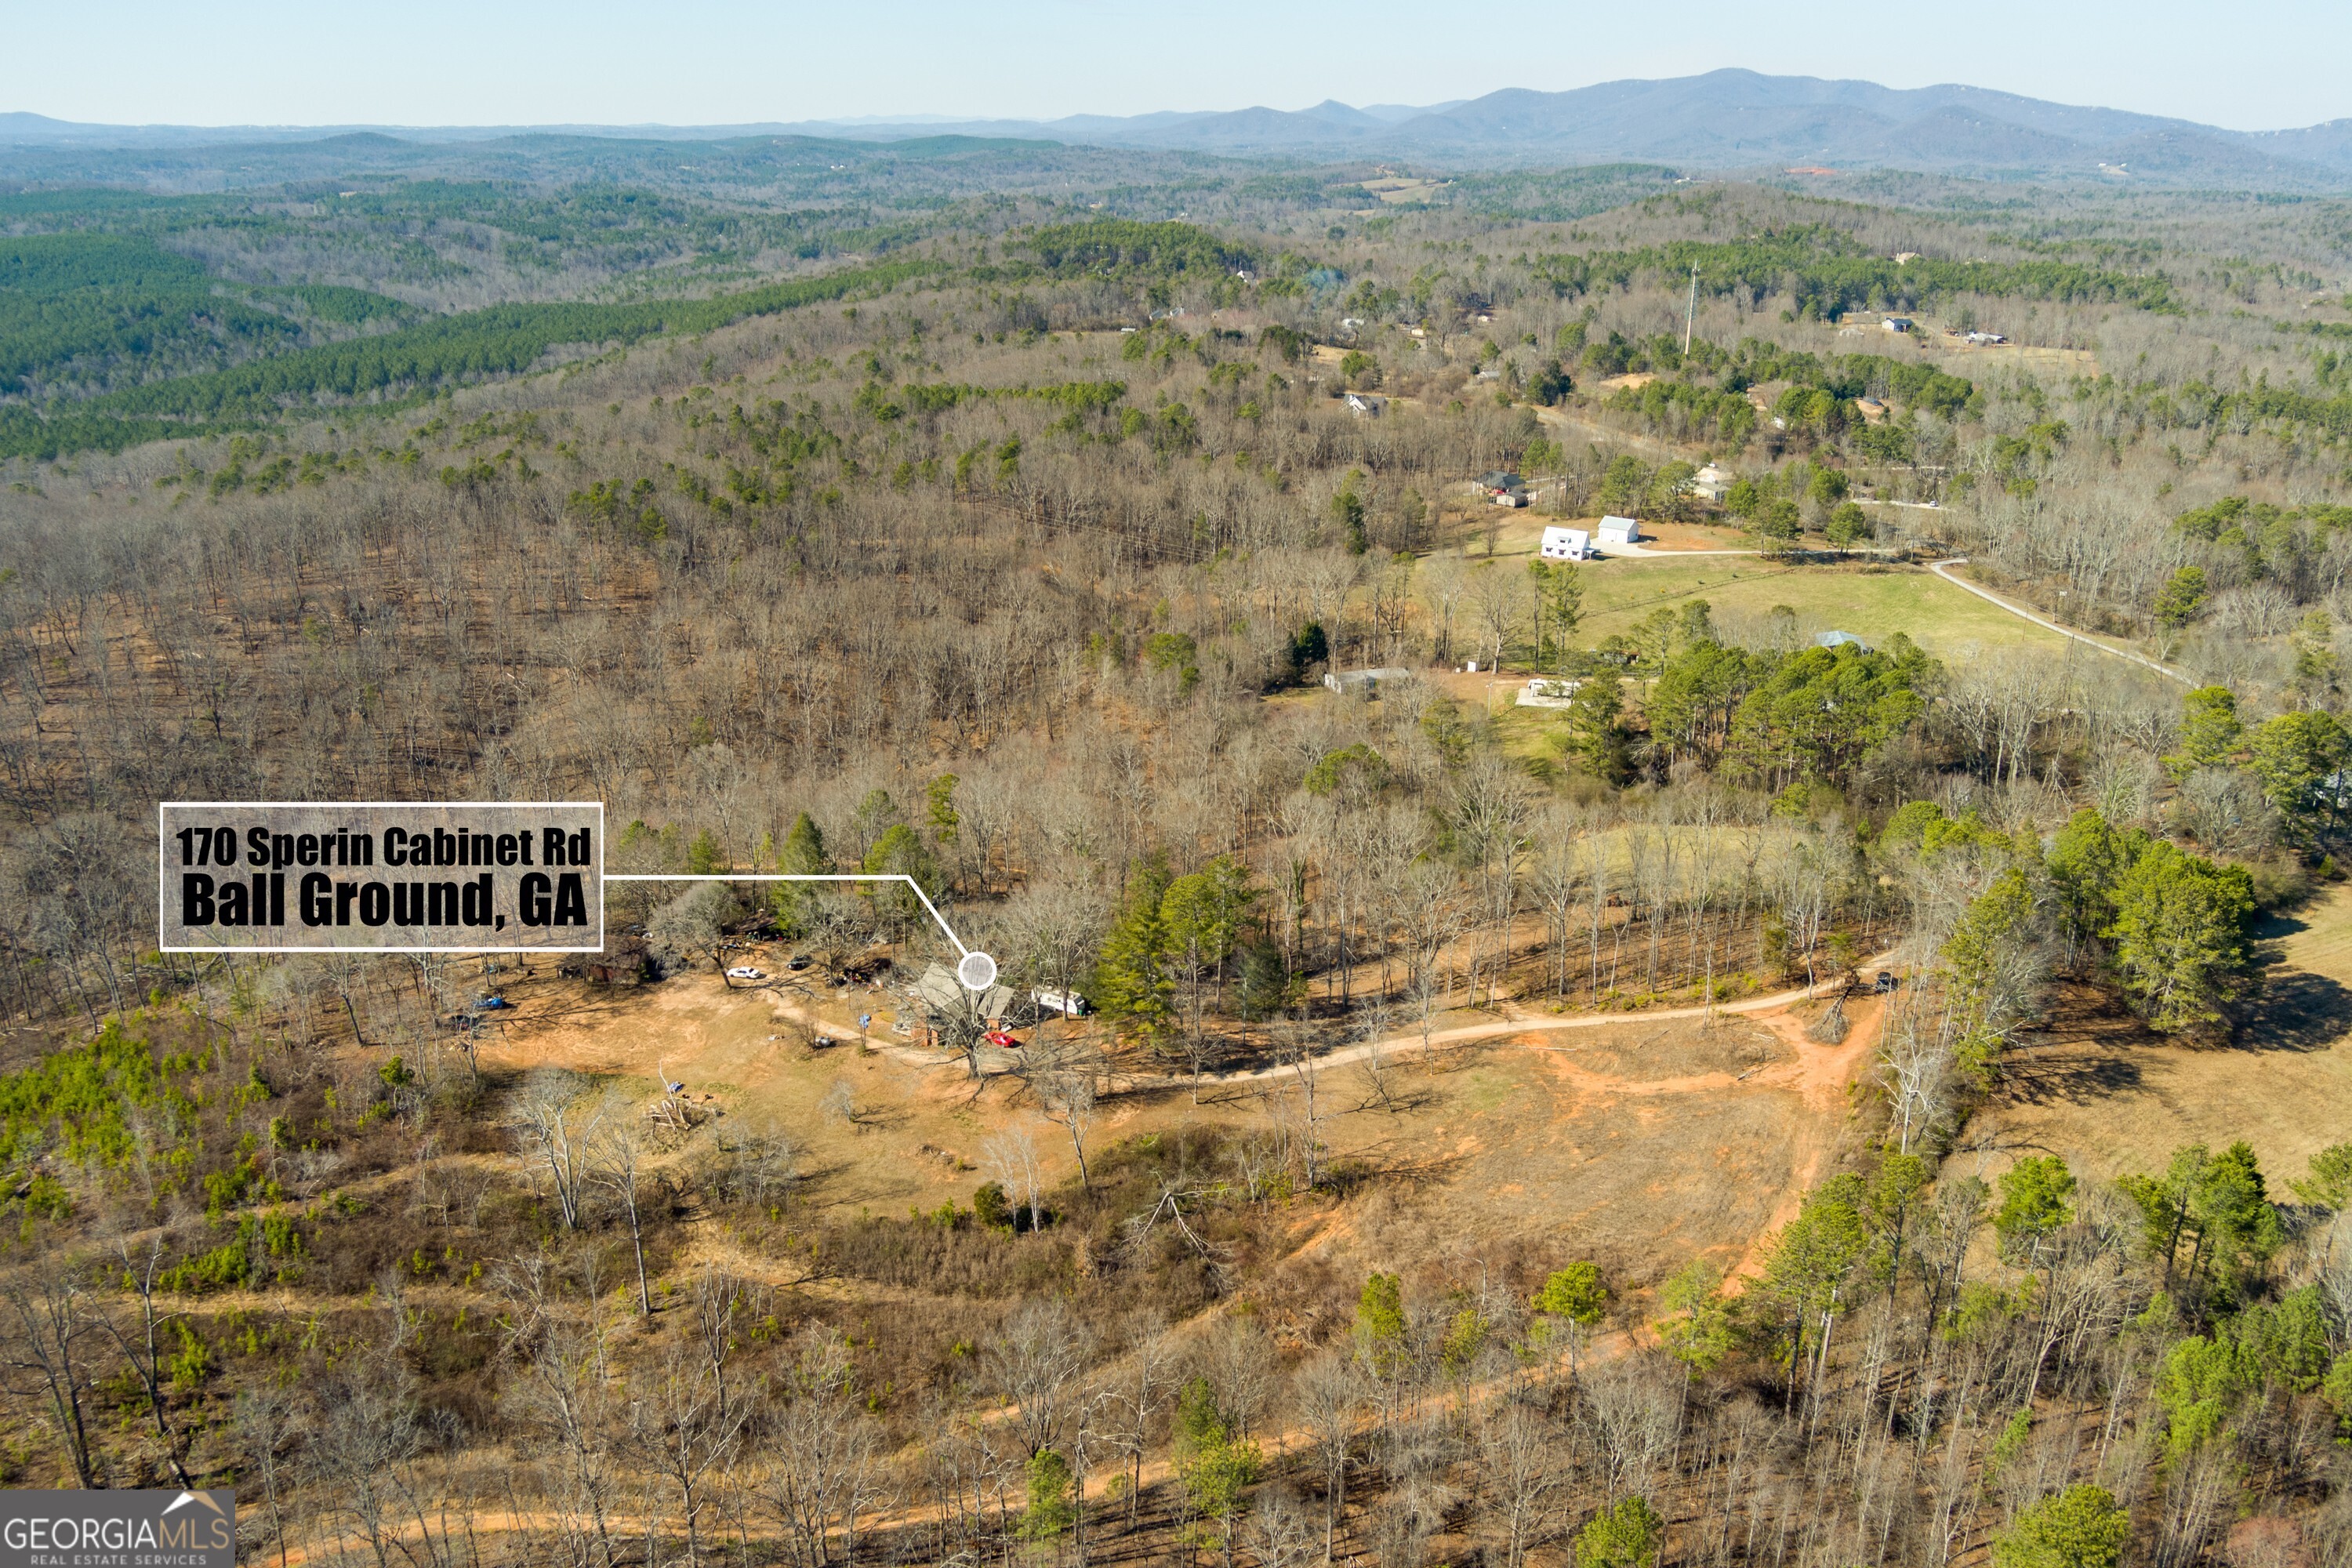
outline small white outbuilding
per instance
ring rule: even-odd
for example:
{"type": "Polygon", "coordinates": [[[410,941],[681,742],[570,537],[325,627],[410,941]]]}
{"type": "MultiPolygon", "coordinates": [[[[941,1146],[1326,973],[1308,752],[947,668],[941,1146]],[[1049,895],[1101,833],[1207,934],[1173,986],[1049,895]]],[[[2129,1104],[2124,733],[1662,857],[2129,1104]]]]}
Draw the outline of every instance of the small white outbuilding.
{"type": "Polygon", "coordinates": [[[1602,517],[1599,531],[1599,542],[1603,545],[1626,545],[1637,542],[1643,538],[1638,521],[1632,518],[1611,515],[1602,517]]]}

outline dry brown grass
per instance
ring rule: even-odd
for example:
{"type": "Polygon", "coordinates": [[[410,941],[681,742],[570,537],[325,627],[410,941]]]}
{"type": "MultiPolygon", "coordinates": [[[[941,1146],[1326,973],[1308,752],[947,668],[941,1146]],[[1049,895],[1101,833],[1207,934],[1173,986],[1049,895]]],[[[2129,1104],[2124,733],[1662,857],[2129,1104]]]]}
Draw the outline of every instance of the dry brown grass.
{"type": "Polygon", "coordinates": [[[2185,1047],[2155,1037],[2116,1006],[2083,990],[2065,993],[2049,1030],[2014,1056],[2010,1079],[1974,1128],[2004,1148],[2056,1152],[2084,1176],[2105,1177],[2158,1165],[2175,1148],[2200,1142],[2217,1148],[2242,1138],[2252,1145],[2273,1182],[2302,1175],[2313,1152],[2352,1136],[2352,889],[2336,888],[2297,914],[2273,922],[2275,963],[2267,973],[2264,992],[2235,1042],[2222,1047],[2185,1047]]]}
{"type": "MultiPolygon", "coordinates": [[[[1327,1068],[1318,1091],[1328,1164],[1383,1175],[1356,1196],[1296,1203],[1290,1267],[1357,1279],[1368,1267],[1401,1268],[1440,1279],[1484,1267],[1539,1268],[1591,1257],[1625,1288],[1639,1289],[1702,1252],[1732,1269],[1858,1139],[1848,1089],[1876,1037],[1876,1005],[1863,1005],[1846,1044],[1829,1049],[1802,1041],[1809,1016],[1791,1012],[1627,1021],[1574,1032],[1530,1032],[1423,1057],[1415,1045],[1390,1049],[1378,1074],[1360,1061],[1327,1068]]],[[[1041,1121],[1024,1086],[1009,1077],[971,1083],[952,1060],[933,1064],[900,1045],[863,1055],[853,1041],[818,1054],[781,1040],[772,993],[724,989],[715,976],[696,973],[637,991],[586,995],[577,984],[541,977],[510,989],[519,1011],[484,1062],[509,1070],[545,1063],[635,1079],[650,1100],[657,1066],[737,1123],[775,1123],[804,1146],[807,1213],[842,1217],[971,1201],[987,1139],[1010,1124],[1033,1128],[1049,1184],[1075,1179],[1075,1160],[1059,1128],[1041,1121]],[[856,1125],[825,1119],[819,1101],[845,1078],[861,1107],[856,1125]]],[[[1197,1095],[1180,1087],[1105,1100],[1093,1149],[1201,1126],[1244,1139],[1299,1116],[1296,1088],[1283,1081],[1223,1085],[1210,1079],[1197,1095]]]]}

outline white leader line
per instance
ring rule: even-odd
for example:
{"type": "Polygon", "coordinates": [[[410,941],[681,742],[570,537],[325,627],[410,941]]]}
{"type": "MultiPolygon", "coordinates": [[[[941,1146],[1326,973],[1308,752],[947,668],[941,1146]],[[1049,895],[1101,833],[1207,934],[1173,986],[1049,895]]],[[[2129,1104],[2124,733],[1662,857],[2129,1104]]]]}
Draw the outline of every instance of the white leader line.
{"type": "Polygon", "coordinates": [[[601,879],[604,882],[646,882],[668,881],[713,882],[877,882],[903,881],[918,897],[934,921],[957,948],[961,956],[969,956],[971,951],[965,946],[910,874],[607,874],[601,879]]]}

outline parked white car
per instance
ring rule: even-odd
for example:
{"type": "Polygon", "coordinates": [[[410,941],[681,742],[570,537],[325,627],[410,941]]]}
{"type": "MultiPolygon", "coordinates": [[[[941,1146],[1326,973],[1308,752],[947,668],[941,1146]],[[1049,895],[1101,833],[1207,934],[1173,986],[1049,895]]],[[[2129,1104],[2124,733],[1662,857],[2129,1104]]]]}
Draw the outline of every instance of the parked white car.
{"type": "Polygon", "coordinates": [[[730,968],[726,972],[727,978],[738,980],[758,980],[765,978],[763,972],[753,966],[738,966],[730,968]]]}

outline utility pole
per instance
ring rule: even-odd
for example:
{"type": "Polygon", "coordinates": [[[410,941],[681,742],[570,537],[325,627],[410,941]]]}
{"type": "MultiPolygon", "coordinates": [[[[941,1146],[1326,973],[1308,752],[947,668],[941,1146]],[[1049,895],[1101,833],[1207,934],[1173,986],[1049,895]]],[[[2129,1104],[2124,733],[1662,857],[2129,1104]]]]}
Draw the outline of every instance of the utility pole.
{"type": "Polygon", "coordinates": [[[1693,326],[1695,319],[1696,288],[1699,271],[1697,262],[1692,265],[1688,303],[1686,307],[1685,337],[1683,348],[1684,354],[1686,360],[1691,349],[1693,326]]]}

